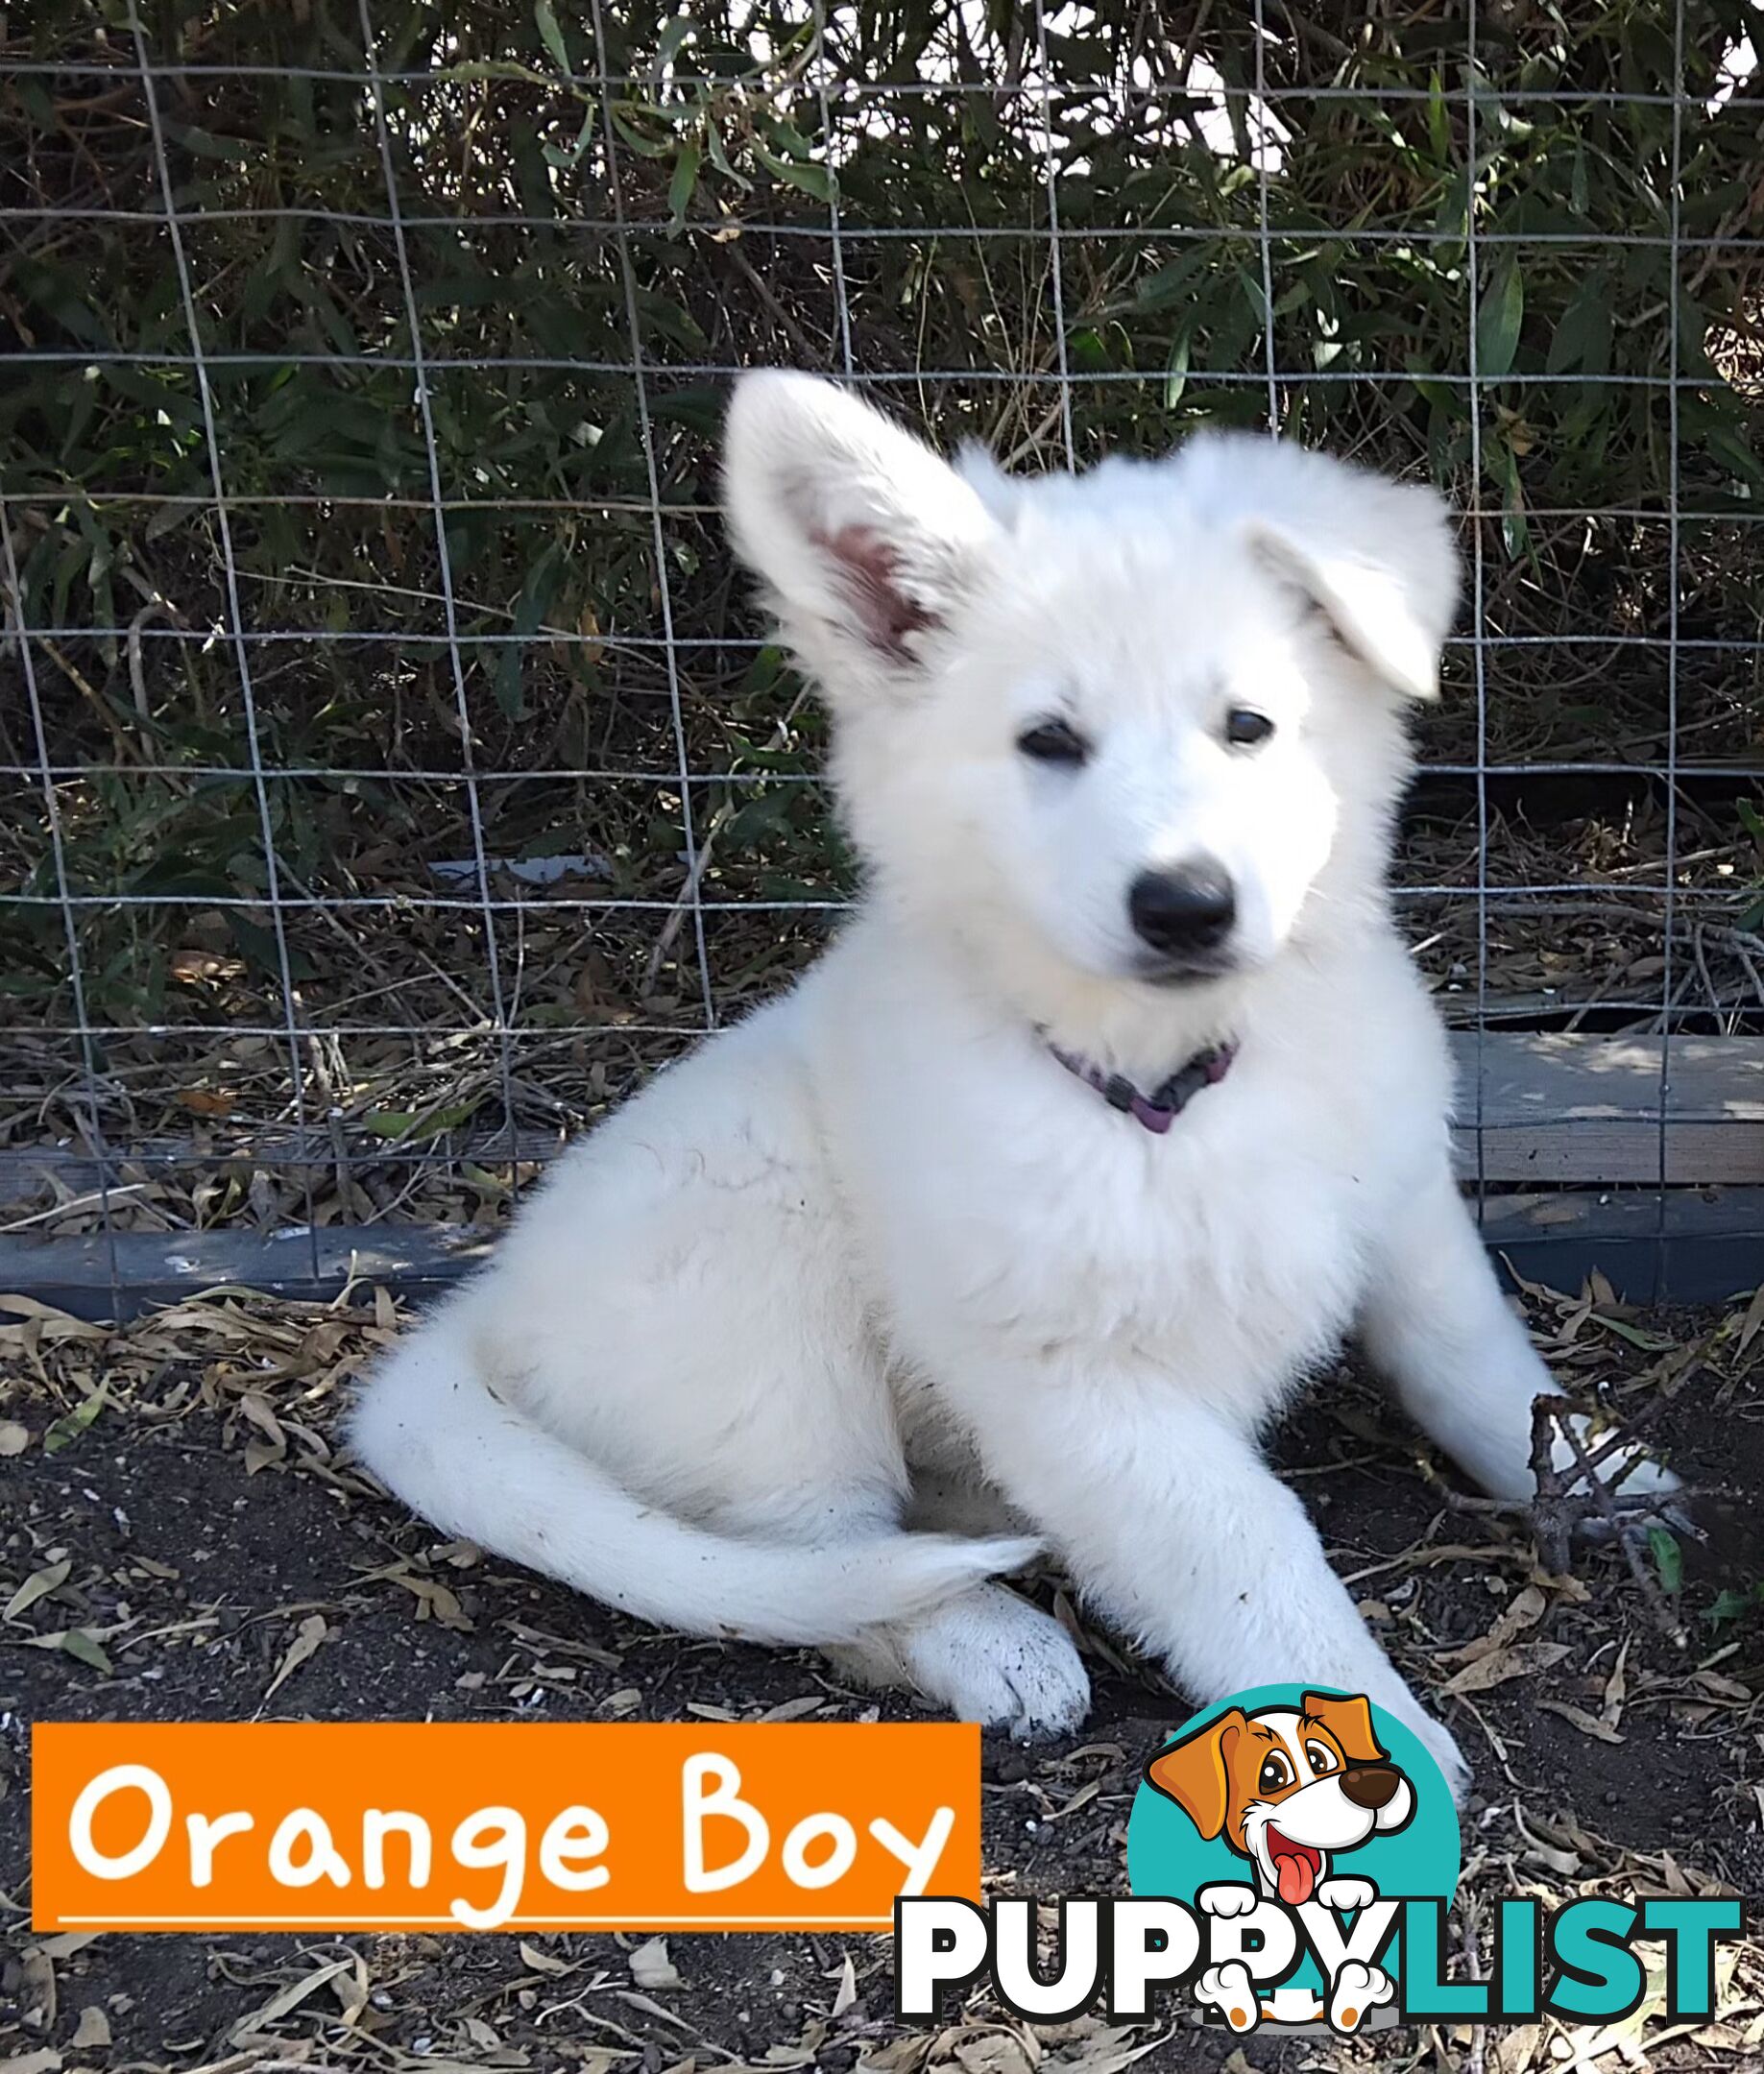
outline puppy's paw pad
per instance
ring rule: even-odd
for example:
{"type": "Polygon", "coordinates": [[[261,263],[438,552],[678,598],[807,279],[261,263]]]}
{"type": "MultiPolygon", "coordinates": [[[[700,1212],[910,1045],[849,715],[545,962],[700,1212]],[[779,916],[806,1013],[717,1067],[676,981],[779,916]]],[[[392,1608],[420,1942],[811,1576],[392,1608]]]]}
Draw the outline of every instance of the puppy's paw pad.
{"type": "Polygon", "coordinates": [[[1373,2009],[1392,1999],[1395,1986],[1381,1967],[1350,1960],[1341,1965],[1332,1985],[1329,2007],[1329,2022],[1338,2032],[1350,2033],[1357,2030],[1373,2009]]]}
{"type": "Polygon", "coordinates": [[[1260,2011],[1246,1968],[1239,1963],[1231,1963],[1205,1970],[1194,1987],[1195,1998],[1201,2006],[1218,2010],[1233,2032],[1244,2034],[1253,2029],[1259,2020],[1260,2011]]]}

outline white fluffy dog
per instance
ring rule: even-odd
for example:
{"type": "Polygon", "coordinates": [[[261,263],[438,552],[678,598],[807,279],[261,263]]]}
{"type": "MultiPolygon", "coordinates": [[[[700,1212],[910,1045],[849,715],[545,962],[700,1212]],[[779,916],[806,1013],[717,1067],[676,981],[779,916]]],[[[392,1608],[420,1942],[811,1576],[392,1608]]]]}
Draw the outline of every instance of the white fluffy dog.
{"type": "MultiPolygon", "coordinates": [[[[1383,1656],[1257,1435],[1352,1327],[1414,1420],[1489,1493],[1528,1497],[1531,1405],[1551,1381],[1498,1289],[1448,1167],[1448,1064],[1439,1025],[1392,922],[1383,879],[1409,760],[1403,706],[1431,696],[1458,587],[1445,510],[1434,495],[1266,439],[1198,437],[1170,459],[1017,481],[975,454],[954,469],[851,395],[809,376],[764,372],[738,384],[727,430],[727,499],[735,539],[834,717],[834,776],[869,876],[859,913],[798,987],[664,1073],[566,1158],[483,1273],[444,1305],[370,1383],[352,1430],[359,1457],[430,1520],[642,1618],[693,1632],[827,1646],[853,1674],[903,1681],[959,1715],[1025,1733],[1072,1729],[1088,1708],[1087,1674],[1063,1628],[994,1580],[1050,1545],[1098,1611],[1153,1651],[1197,1700],[1274,1680],[1365,1692],[1417,1730],[1458,1787],[1463,1762],[1383,1656]]],[[[1644,1461],[1625,1493],[1672,1481],[1644,1461]]]]}

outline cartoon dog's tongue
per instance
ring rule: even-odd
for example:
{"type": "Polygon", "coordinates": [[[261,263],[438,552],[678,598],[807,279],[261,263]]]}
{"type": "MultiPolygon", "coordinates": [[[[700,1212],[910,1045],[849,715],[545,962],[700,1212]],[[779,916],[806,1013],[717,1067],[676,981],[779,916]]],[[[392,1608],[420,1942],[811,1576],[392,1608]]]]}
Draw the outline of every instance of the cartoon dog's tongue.
{"type": "Polygon", "coordinates": [[[1299,1906],[1311,1898],[1321,1865],[1320,1853],[1311,1846],[1295,1843],[1270,1824],[1264,1835],[1276,1876],[1279,1898],[1288,1906],[1299,1906]]]}

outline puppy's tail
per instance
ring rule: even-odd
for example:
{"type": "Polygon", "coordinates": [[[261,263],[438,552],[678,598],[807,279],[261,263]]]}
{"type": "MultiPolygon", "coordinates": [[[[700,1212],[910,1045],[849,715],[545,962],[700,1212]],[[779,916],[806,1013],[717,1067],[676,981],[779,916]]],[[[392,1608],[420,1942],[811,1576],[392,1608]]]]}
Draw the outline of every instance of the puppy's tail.
{"type": "Polygon", "coordinates": [[[821,1545],[770,1543],[693,1527],[636,1499],[592,1461],[496,1397],[475,1371],[467,1349],[430,1332],[405,1344],[369,1385],[351,1420],[350,1439],[356,1457],[409,1506],[439,1527],[560,1580],[606,1604],[660,1626],[788,1646],[848,1643],[867,1628],[912,1617],[995,1575],[1021,1568],[1040,1547],[1029,1537],[971,1538],[904,1531],[821,1545]]]}

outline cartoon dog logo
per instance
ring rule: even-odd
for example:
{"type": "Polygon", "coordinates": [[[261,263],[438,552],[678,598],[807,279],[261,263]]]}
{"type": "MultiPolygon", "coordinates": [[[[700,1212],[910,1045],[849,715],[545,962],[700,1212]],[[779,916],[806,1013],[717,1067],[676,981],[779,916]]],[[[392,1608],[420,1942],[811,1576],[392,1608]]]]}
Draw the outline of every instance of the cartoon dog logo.
{"type": "MultiPolygon", "coordinates": [[[[1331,1857],[1405,1827],[1416,1812],[1415,1789],[1377,1741],[1368,1700],[1305,1692],[1297,1707],[1231,1708],[1151,1758],[1145,1771],[1148,1784],[1181,1807],[1205,1840],[1220,1839],[1253,1868],[1253,1883],[1222,1883],[1202,1888],[1196,1899],[1202,1912],[1217,1917],[1245,1916],[1267,1899],[1295,1910],[1315,1900],[1334,1912],[1358,1912],[1379,1896],[1372,1880],[1332,1872],[1331,1857]]],[[[1374,2007],[1394,1998],[1394,1984],[1381,1966],[1348,1960],[1330,1982],[1327,2003],[1305,1989],[1275,1988],[1270,1999],[1258,1998],[1246,1966],[1235,1961],[1208,1968],[1195,1987],[1197,2001],[1219,2010],[1234,2030],[1245,2031],[1261,2019],[1286,2024],[1326,2019],[1337,2032],[1353,2032],[1374,2007]]]]}

